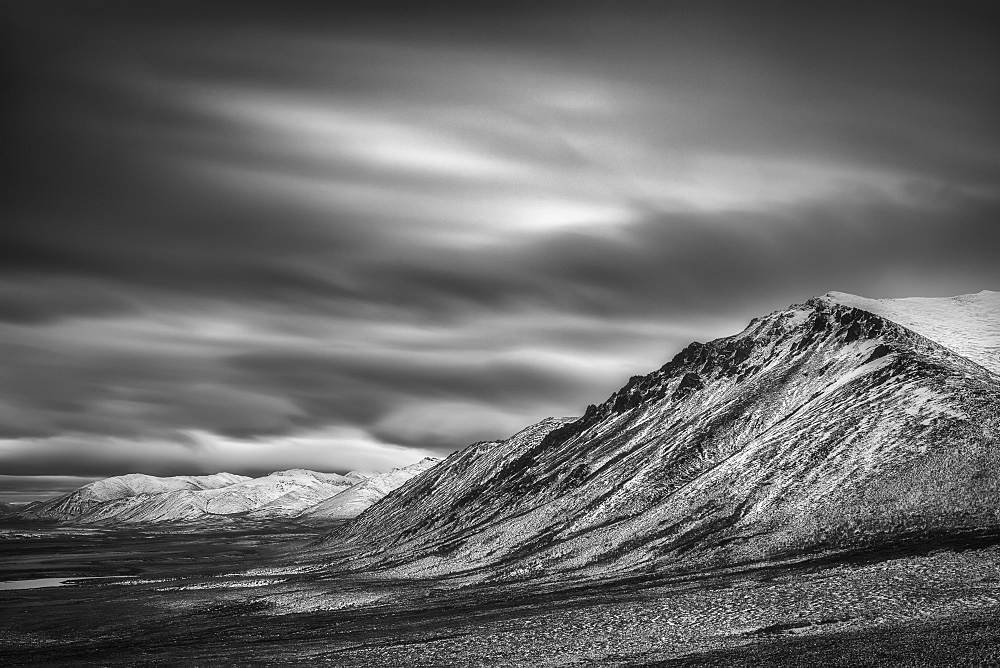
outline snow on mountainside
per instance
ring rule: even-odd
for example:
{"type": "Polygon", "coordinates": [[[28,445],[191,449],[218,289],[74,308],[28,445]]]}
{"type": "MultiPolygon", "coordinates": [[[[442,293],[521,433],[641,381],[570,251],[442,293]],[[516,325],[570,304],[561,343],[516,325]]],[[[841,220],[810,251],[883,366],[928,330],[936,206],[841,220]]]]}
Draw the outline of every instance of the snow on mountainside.
{"type": "Polygon", "coordinates": [[[825,296],[830,300],[876,314],[904,326],[958,353],[1000,375],[1000,292],[984,290],[978,293],[946,298],[910,298],[874,300],[838,292],[830,292],[825,296]]]}
{"type": "Polygon", "coordinates": [[[298,517],[302,519],[319,520],[340,520],[353,518],[415,476],[439,463],[439,459],[427,457],[420,461],[407,467],[395,468],[362,481],[302,511],[298,517]]]}
{"type": "Polygon", "coordinates": [[[86,485],[72,492],[35,507],[32,511],[49,519],[64,519],[83,515],[108,502],[145,495],[156,495],[171,492],[217,489],[252,479],[248,477],[226,473],[219,473],[214,475],[161,477],[142,474],[130,474],[103,479],[86,485]]]}
{"type": "Polygon", "coordinates": [[[259,512],[270,507],[272,503],[281,498],[279,506],[302,510],[350,486],[349,482],[342,475],[321,473],[300,469],[276,472],[264,477],[248,480],[204,494],[205,500],[205,511],[210,514],[225,515],[255,511],[259,512]]]}
{"type": "MultiPolygon", "coordinates": [[[[52,520],[89,524],[113,524],[210,521],[239,517],[249,519],[289,519],[341,493],[356,488],[361,490],[354,503],[344,507],[338,518],[349,518],[360,512],[413,475],[399,475],[396,469],[383,475],[371,474],[380,479],[376,485],[368,485],[371,476],[356,472],[343,475],[294,469],[256,478],[222,473],[209,476],[182,476],[163,478],[140,474],[130,474],[97,481],[50,501],[34,505],[19,514],[25,519],[52,520]]],[[[424,460],[406,469],[423,470],[433,463],[424,460]]],[[[322,520],[322,513],[313,517],[322,520]]]]}
{"type": "Polygon", "coordinates": [[[219,473],[215,475],[160,477],[141,474],[129,474],[96,481],[81,488],[80,497],[88,501],[104,501],[142,494],[153,494],[186,489],[191,490],[203,490],[216,489],[249,480],[249,477],[225,473],[219,473]]]}
{"type": "Polygon", "coordinates": [[[570,572],[595,577],[690,569],[787,557],[806,552],[850,549],[1000,527],[1000,377],[987,369],[992,338],[1000,328],[992,292],[953,300],[887,300],[868,305],[884,315],[854,306],[861,298],[835,293],[753,320],[742,333],[705,344],[693,343],[657,371],[635,378],[599,406],[590,406],[579,420],[547,420],[504,441],[474,444],[420,475],[331,535],[328,550],[349,550],[353,568],[381,569],[395,576],[437,575],[485,568],[495,578],[570,572]]]}

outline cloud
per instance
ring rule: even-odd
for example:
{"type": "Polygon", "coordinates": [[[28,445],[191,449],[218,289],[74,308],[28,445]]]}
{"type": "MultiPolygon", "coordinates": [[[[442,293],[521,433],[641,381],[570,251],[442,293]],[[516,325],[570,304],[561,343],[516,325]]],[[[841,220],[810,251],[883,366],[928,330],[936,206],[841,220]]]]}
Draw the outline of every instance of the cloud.
{"type": "Polygon", "coordinates": [[[5,462],[5,475],[9,481],[21,479],[21,485],[27,485],[31,479],[40,480],[67,477],[102,477],[138,472],[159,475],[207,474],[224,471],[260,476],[278,470],[301,468],[344,473],[350,470],[374,471],[415,462],[432,452],[418,448],[404,448],[375,441],[362,432],[348,428],[331,428],[317,431],[304,431],[292,436],[259,440],[226,437],[207,432],[189,431],[184,434],[185,442],[150,439],[122,439],[70,433],[44,440],[0,440],[0,452],[5,462]],[[67,459],[72,462],[77,472],[75,476],[55,476],[44,473],[67,459]]]}
{"type": "Polygon", "coordinates": [[[52,498],[68,491],[85,485],[99,479],[99,477],[77,476],[24,476],[0,474],[0,490],[2,490],[2,501],[8,503],[21,503],[52,498]]]}
{"type": "Polygon", "coordinates": [[[430,5],[309,15],[253,5],[237,24],[221,9],[102,6],[85,14],[57,2],[46,15],[10,6],[4,36],[15,54],[0,72],[13,90],[0,127],[8,154],[0,216],[0,432],[0,463],[28,474],[287,468],[351,467],[350,460],[403,464],[415,452],[446,453],[473,440],[501,437],[548,415],[572,415],[609,394],[631,375],[655,368],[689,341],[734,333],[752,316],[834,289],[878,297],[955,294],[1000,286],[995,257],[1000,189],[996,16],[986,8],[841,11],[645,4],[564,6],[533,3],[495,9],[430,5]]]}

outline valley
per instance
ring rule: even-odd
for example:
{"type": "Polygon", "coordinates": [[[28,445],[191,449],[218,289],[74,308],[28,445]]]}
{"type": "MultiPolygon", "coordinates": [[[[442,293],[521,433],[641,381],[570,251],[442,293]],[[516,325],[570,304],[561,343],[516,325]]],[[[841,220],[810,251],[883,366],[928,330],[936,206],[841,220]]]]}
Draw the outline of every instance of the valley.
{"type": "Polygon", "coordinates": [[[273,526],[267,529],[189,532],[82,530],[4,527],[0,544],[2,578],[106,576],[102,579],[40,589],[0,591],[0,638],[4,665],[33,666],[203,666],[207,665],[424,666],[612,666],[889,665],[906,657],[910,665],[983,665],[1000,657],[1000,535],[979,535],[951,545],[916,545],[891,553],[815,555],[784,563],[764,563],[671,576],[549,582],[474,583],[468,576],[413,580],[344,573],[317,557],[317,534],[304,528],[273,526]]]}

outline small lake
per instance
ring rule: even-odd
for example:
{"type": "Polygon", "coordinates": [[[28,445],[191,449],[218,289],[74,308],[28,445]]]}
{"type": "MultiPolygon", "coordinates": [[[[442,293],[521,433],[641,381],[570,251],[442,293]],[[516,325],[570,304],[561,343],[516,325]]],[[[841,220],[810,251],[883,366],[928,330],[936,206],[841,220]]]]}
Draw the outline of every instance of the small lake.
{"type": "Polygon", "coordinates": [[[104,579],[110,576],[91,576],[89,577],[49,578],[44,578],[10,581],[0,581],[0,590],[12,590],[31,589],[62,586],[68,583],[74,583],[78,581],[100,579],[104,579]]]}

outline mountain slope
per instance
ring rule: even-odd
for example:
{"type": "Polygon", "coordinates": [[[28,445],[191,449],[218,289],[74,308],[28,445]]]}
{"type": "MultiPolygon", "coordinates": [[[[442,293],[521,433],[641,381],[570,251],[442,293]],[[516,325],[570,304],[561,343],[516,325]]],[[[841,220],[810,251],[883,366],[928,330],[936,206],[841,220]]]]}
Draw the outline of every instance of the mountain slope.
{"type": "MultiPolygon", "coordinates": [[[[753,321],[742,333],[706,344],[692,343],[662,368],[627,385],[576,421],[547,420],[503,442],[472,445],[415,479],[333,535],[353,546],[357,568],[393,568],[397,575],[442,574],[479,568],[503,577],[571,570],[591,576],[679,570],[778,558],[808,551],[843,549],[1000,525],[996,500],[1000,495],[1000,377],[989,369],[990,336],[1000,330],[996,311],[971,307],[984,320],[977,336],[965,326],[965,356],[887,317],[891,314],[946,341],[948,310],[970,313],[967,299],[878,303],[885,316],[855,306],[862,298],[833,293],[753,321]]],[[[974,297],[994,304],[996,292],[974,297]]]]}
{"type": "Polygon", "coordinates": [[[439,463],[437,458],[427,457],[416,463],[405,467],[394,468],[389,471],[360,481],[356,484],[305,509],[296,516],[300,519],[321,520],[343,520],[355,517],[412,478],[439,463]]]}

